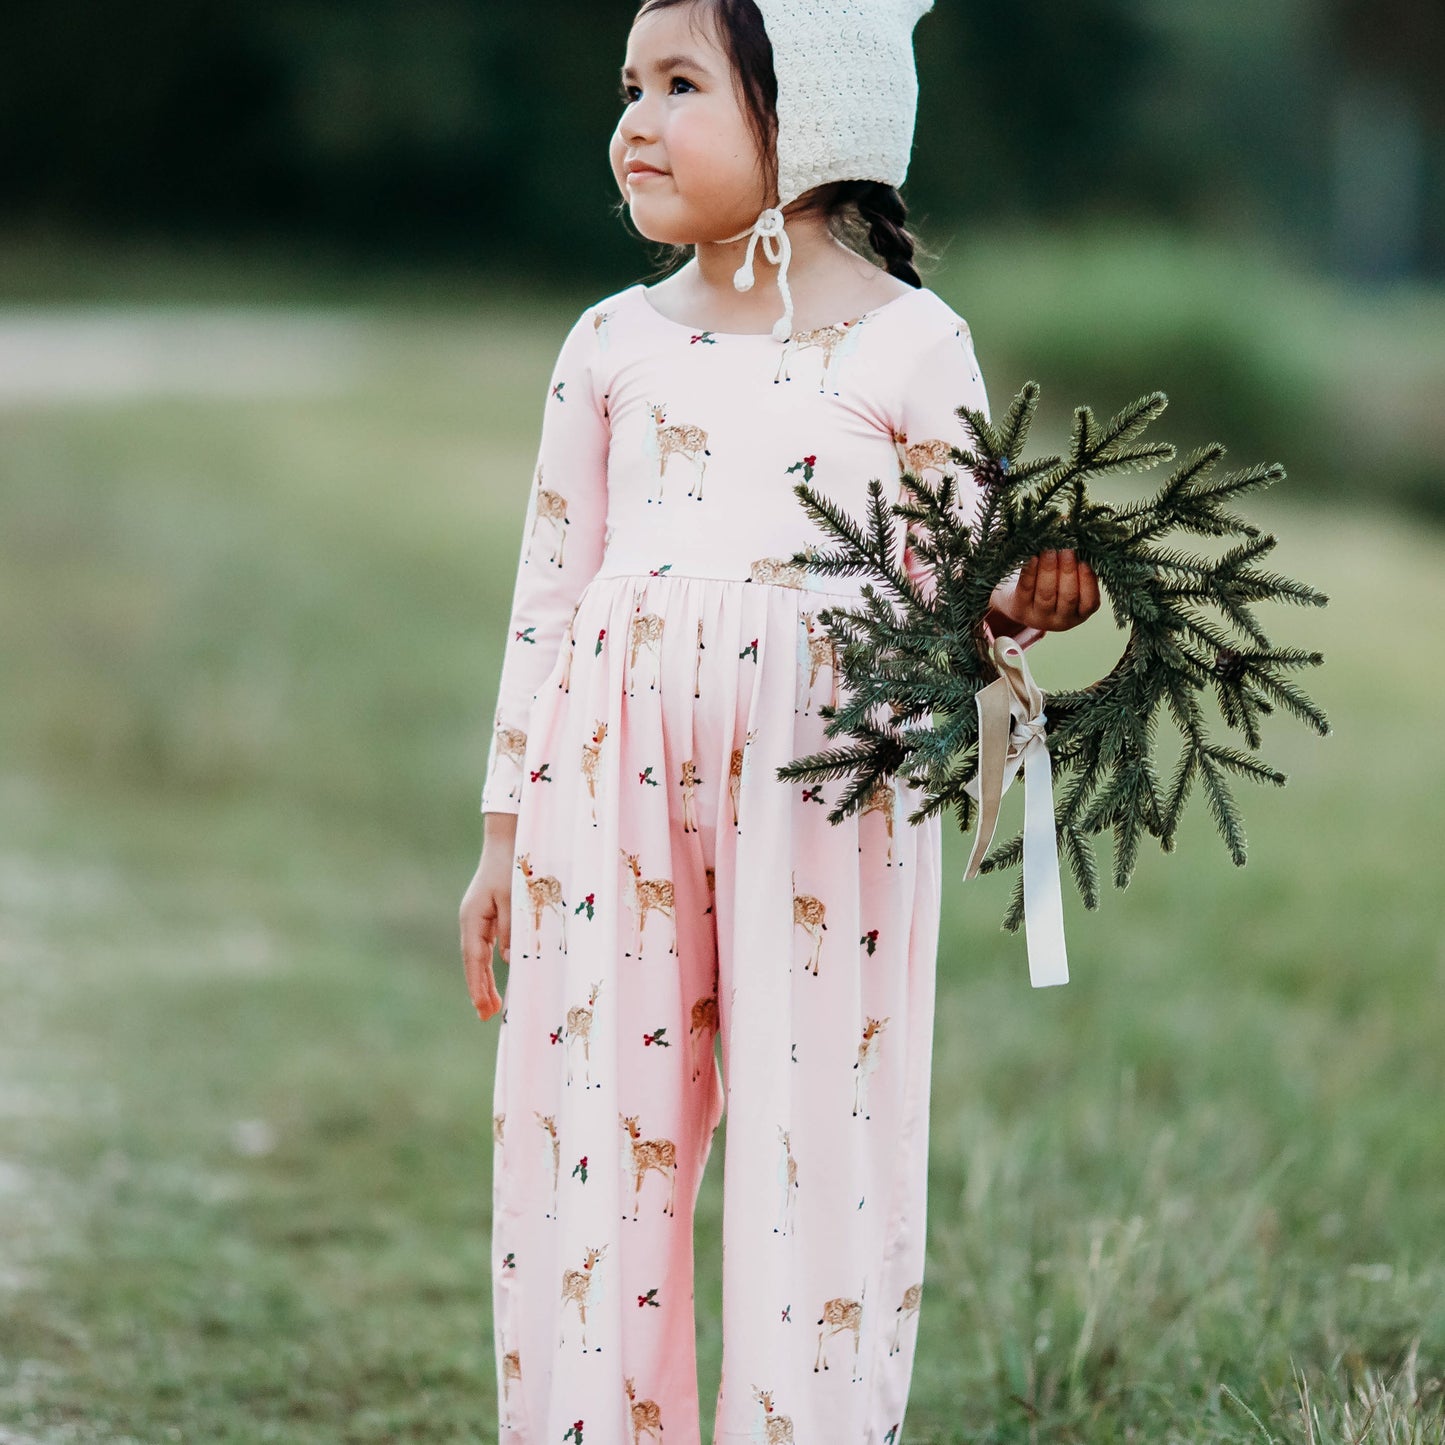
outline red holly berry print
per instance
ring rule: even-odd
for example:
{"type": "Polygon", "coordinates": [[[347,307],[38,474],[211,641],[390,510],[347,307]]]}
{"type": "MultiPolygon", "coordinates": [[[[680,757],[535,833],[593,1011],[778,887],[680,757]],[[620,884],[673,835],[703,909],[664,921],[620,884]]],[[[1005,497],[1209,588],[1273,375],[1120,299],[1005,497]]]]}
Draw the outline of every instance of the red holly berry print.
{"type": "Polygon", "coordinates": [[[533,770],[529,770],[531,783],[536,783],[540,781],[553,782],[554,778],[548,775],[547,771],[550,765],[548,761],[544,761],[539,769],[533,770]]]}
{"type": "Polygon", "coordinates": [[[645,1046],[656,1044],[663,1047],[671,1047],[671,1042],[663,1037],[666,1031],[666,1026],[662,1026],[651,1033],[644,1032],[643,1041],[645,1046]]]}
{"type": "Polygon", "coordinates": [[[876,951],[880,931],[876,927],[865,933],[860,940],[860,944],[865,946],[869,955],[872,956],[876,951]]]}
{"type": "Polygon", "coordinates": [[[589,893],[574,910],[574,916],[585,910],[589,922],[594,918],[595,908],[595,893],[589,893]]]}

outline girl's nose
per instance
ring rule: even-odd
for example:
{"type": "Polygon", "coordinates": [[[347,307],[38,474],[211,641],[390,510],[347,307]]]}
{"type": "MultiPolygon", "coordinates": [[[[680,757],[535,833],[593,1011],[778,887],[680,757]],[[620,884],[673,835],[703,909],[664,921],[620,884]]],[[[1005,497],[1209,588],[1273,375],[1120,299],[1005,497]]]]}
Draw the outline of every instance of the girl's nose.
{"type": "Polygon", "coordinates": [[[656,137],[656,124],[649,99],[645,95],[627,106],[620,118],[617,129],[618,135],[631,146],[643,143],[656,137]]]}

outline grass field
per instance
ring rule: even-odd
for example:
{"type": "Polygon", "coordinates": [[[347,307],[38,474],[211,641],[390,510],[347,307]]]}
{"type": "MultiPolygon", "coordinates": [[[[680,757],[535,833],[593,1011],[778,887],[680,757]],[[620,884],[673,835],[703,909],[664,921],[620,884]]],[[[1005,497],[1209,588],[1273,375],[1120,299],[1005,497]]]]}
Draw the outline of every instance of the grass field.
{"type": "MultiPolygon", "coordinates": [[[[504,314],[387,308],[237,319],[208,314],[34,314],[60,382],[0,401],[0,1251],[0,1442],[487,1442],[495,1438],[487,1236],[494,1024],[479,1024],[464,991],[454,917],[480,845],[478,793],[543,384],[572,305],[523,324],[504,314]],[[108,346],[120,362],[75,386],[76,361],[108,346]]],[[[1276,615],[1280,639],[1322,649],[1328,665],[1304,679],[1336,727],[1328,740],[1278,718],[1265,753],[1292,775],[1286,790],[1241,790],[1253,856],[1237,871],[1201,811],[1171,858],[1145,854],[1131,890],[1067,915],[1073,982],[1030,991],[1022,938],[1000,932],[1008,881],[961,883],[963,840],[949,834],[933,1111],[928,1267],[908,1443],[1440,1442],[1445,1414],[1445,934],[1438,876],[1443,782],[1435,746],[1445,685],[1445,540],[1418,522],[1351,505],[1300,508],[1285,486],[1250,513],[1282,534],[1279,567],[1328,591],[1330,608],[1276,615]]],[[[700,1200],[698,1297],[703,1401],[717,1389],[720,1166],[715,1157],[700,1200]]],[[[1046,688],[1097,676],[1118,645],[1102,618],[1036,655],[1046,688]]]]}

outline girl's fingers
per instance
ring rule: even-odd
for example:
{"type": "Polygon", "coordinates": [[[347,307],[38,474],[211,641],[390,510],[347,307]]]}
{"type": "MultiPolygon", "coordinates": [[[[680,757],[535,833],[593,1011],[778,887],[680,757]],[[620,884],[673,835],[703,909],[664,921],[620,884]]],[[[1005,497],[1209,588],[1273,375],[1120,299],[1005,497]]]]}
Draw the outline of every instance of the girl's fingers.
{"type": "Polygon", "coordinates": [[[1052,613],[1055,609],[1058,590],[1058,554],[1054,549],[1048,549],[1037,559],[1038,565],[1036,581],[1034,587],[1034,599],[1040,611],[1046,613],[1052,613]]]}
{"type": "Polygon", "coordinates": [[[501,1001],[492,967],[488,964],[484,966],[480,989],[474,999],[474,1003],[480,1016],[485,1020],[501,1008],[501,1001]]]}
{"type": "Polygon", "coordinates": [[[466,984],[475,1009],[484,1021],[500,1010],[501,1004],[492,967],[493,949],[506,935],[503,927],[506,917],[505,910],[499,909],[494,896],[482,903],[479,909],[468,906],[462,917],[461,942],[466,984]]]}
{"type": "Polygon", "coordinates": [[[1037,558],[1030,558],[1022,567],[1016,580],[1013,597],[1013,605],[1016,611],[1033,607],[1034,591],[1037,574],[1037,558]]]}
{"type": "Polygon", "coordinates": [[[1081,562],[1079,566],[1079,601],[1081,614],[1086,617],[1093,614],[1100,606],[1100,593],[1096,574],[1088,564],[1081,562]]]}
{"type": "Polygon", "coordinates": [[[1065,549],[1058,555],[1058,570],[1057,591],[1054,613],[1056,621],[1067,623],[1076,619],[1080,597],[1080,587],[1076,557],[1072,549],[1065,549]]]}

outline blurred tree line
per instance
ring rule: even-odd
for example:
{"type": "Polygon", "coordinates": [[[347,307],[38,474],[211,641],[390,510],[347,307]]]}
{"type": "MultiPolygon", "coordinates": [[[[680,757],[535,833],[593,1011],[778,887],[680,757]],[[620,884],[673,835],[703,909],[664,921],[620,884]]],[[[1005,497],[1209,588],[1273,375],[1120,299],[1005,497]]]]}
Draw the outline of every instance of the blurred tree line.
{"type": "MultiPolygon", "coordinates": [[[[260,235],[406,259],[459,258],[561,275],[584,287],[637,271],[637,243],[617,217],[605,147],[621,106],[617,78],[634,4],[555,0],[545,8],[494,0],[134,0],[123,6],[83,5],[77,0],[8,0],[0,49],[0,226],[105,236],[144,233],[238,242],[260,235]]],[[[1275,233],[1308,259],[1363,277],[1445,273],[1445,6],[1433,0],[1230,0],[1183,7],[1174,0],[1038,0],[1026,6],[942,0],[916,30],[921,89],[918,147],[905,192],[926,239],[987,220],[1120,213],[1275,233]]]]}

